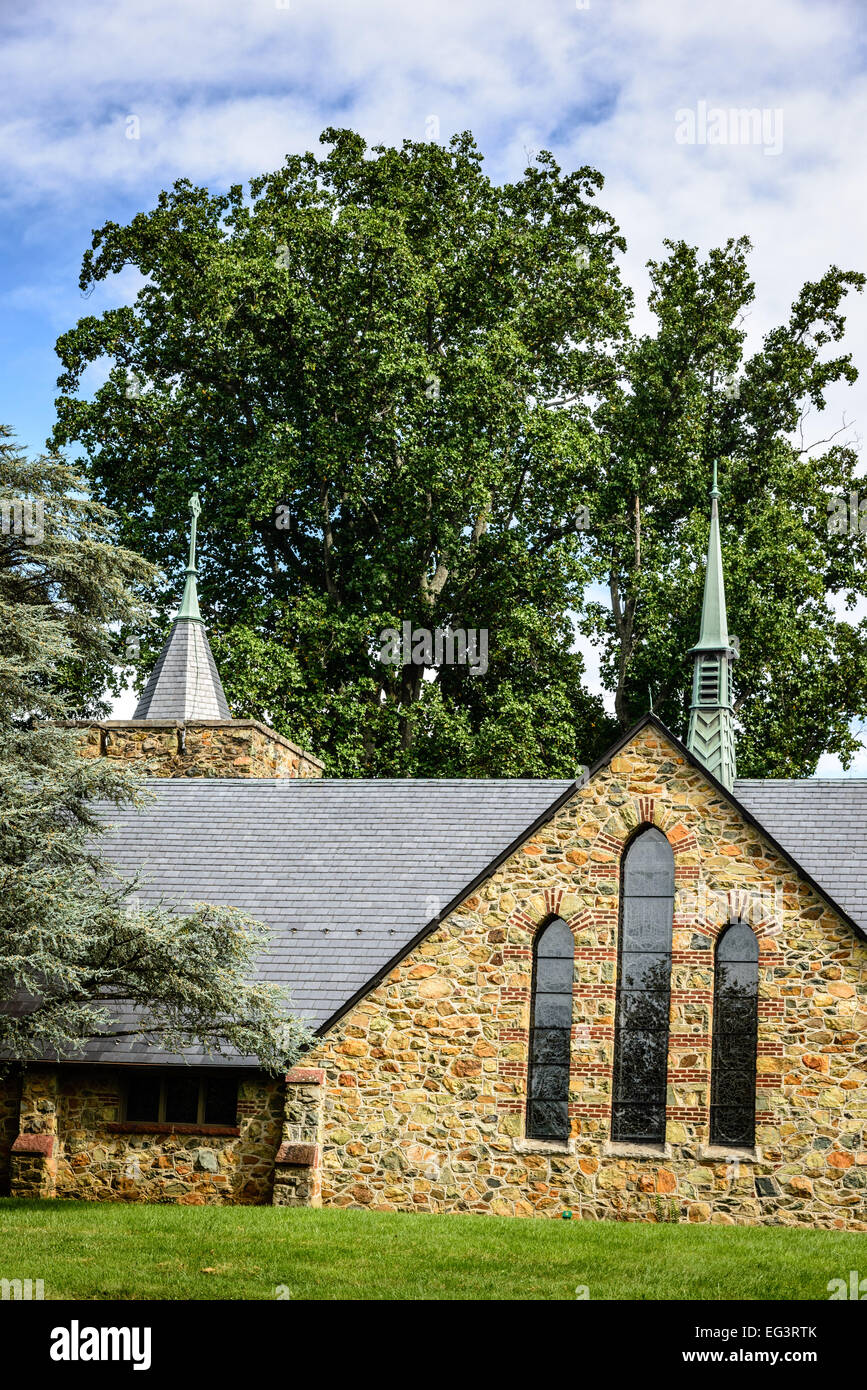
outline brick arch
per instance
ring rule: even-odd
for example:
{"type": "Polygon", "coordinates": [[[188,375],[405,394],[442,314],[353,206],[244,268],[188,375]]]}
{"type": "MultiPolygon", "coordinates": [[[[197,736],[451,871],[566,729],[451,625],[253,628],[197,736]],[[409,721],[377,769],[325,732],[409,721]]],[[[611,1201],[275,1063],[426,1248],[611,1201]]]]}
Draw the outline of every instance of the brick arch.
{"type": "MultiPolygon", "coordinates": [[[[565,888],[547,888],[525,900],[513,910],[507,919],[507,925],[522,928],[533,936],[541,924],[551,917],[560,915],[560,906],[567,893],[565,888]]],[[[569,922],[568,916],[563,919],[569,922]]]]}
{"type": "Polygon", "coordinates": [[[622,834],[617,834],[606,828],[597,835],[595,843],[614,853],[621,854],[637,834],[650,827],[660,830],[665,836],[675,856],[697,849],[698,842],[694,832],[683,824],[682,820],[666,814],[655,798],[647,796],[633,798],[631,809],[636,823],[622,834]]]}
{"type": "Polygon", "coordinates": [[[760,895],[757,903],[756,895],[743,888],[732,888],[719,891],[716,895],[717,907],[712,913],[696,913],[693,922],[696,930],[709,938],[715,943],[721,934],[732,921],[741,920],[751,927],[759,941],[777,934],[779,926],[772,915],[767,915],[767,894],[760,895]]]}

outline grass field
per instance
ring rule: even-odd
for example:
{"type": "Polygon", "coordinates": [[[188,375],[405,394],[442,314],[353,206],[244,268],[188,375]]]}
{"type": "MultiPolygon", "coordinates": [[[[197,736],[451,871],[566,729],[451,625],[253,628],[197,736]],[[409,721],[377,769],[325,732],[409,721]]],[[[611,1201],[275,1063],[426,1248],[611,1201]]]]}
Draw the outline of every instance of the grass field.
{"type": "Polygon", "coordinates": [[[716,1227],[373,1213],[359,1210],[148,1206],[2,1200],[0,1204],[0,1278],[43,1279],[46,1299],[299,1299],[448,1300],[575,1299],[577,1286],[587,1286],[590,1299],[828,1299],[828,1280],[847,1277],[850,1269],[867,1269],[867,1235],[781,1228],[716,1227]]]}

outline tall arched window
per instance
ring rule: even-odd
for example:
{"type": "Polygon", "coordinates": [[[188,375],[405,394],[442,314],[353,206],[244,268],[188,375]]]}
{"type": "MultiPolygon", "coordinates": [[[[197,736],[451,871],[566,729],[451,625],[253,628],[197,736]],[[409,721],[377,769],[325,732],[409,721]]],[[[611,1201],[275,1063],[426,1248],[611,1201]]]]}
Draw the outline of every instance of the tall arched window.
{"type": "Polygon", "coordinates": [[[637,836],[627,850],[623,868],[612,1108],[612,1140],[642,1143],[664,1142],[665,1120],[674,885],[674,856],[665,835],[653,826],[637,836]]]}
{"type": "Polygon", "coordinates": [[[758,1023],[758,940],[747,922],[737,921],[729,924],[719,937],[716,948],[714,998],[710,1124],[710,1142],[723,1146],[753,1147],[755,1141],[756,1062],[758,1023]]]}
{"type": "Polygon", "coordinates": [[[571,930],[561,918],[554,918],[537,934],[534,949],[526,1136],[549,1140],[566,1140],[569,1136],[568,1103],[574,945],[571,930]]]}

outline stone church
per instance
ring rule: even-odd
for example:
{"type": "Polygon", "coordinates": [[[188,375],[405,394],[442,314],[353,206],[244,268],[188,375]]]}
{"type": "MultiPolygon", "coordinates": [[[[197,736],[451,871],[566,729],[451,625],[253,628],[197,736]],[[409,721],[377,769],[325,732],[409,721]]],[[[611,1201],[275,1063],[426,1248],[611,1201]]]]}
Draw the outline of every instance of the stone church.
{"type": "Polygon", "coordinates": [[[867,1230],[867,780],[742,780],[736,776],[728,630],[715,484],[705,590],[686,746],[650,712],[578,780],[332,780],[318,759],[255,720],[232,719],[197,605],[194,533],[183,603],[132,720],[81,726],[82,755],[129,760],[153,778],[157,800],[143,811],[113,811],[108,853],[122,869],[146,873],[141,897],[234,904],[270,925],[274,942],[262,972],[290,988],[294,1008],[316,1028],[316,1044],[286,1076],[268,1077],[251,1058],[168,1054],[126,1038],[93,1040],[76,1061],[30,1066],[0,1092],[0,1179],[13,1194],[104,1200],[370,1207],[375,1210],[806,1225],[867,1230]]]}

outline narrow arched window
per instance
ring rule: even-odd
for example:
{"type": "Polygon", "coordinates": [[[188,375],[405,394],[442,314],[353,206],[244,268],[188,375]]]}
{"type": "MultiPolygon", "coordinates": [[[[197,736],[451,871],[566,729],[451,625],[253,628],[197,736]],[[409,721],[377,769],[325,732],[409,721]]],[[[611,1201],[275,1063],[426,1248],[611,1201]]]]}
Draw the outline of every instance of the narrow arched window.
{"type": "Polygon", "coordinates": [[[534,949],[526,1136],[545,1140],[566,1140],[569,1136],[568,1104],[574,946],[571,930],[561,918],[554,918],[537,934],[534,949]]]}
{"type": "Polygon", "coordinates": [[[756,1063],[758,1024],[758,941],[750,926],[741,920],[729,924],[719,937],[716,948],[713,1025],[710,1124],[710,1143],[722,1146],[752,1147],[755,1142],[756,1063]]]}
{"type": "Polygon", "coordinates": [[[653,826],[636,837],[627,850],[623,866],[621,924],[619,948],[612,1109],[612,1140],[646,1143],[664,1142],[668,1051],[674,882],[674,856],[665,835],[653,826]]]}

